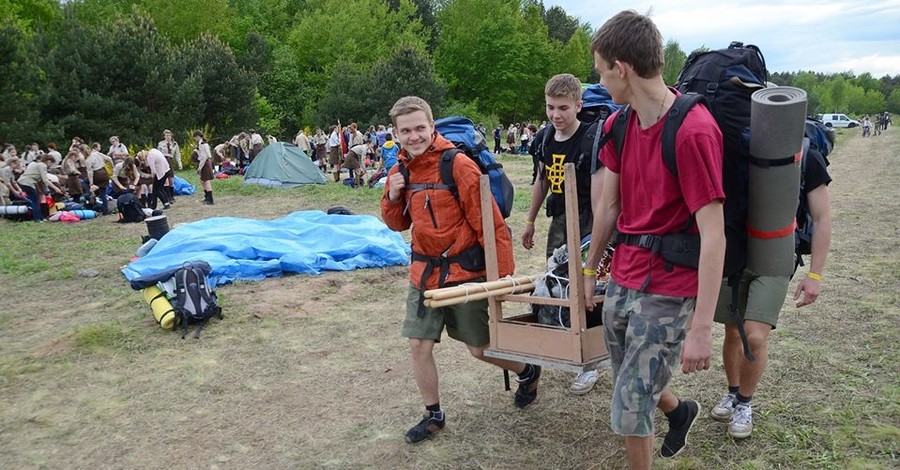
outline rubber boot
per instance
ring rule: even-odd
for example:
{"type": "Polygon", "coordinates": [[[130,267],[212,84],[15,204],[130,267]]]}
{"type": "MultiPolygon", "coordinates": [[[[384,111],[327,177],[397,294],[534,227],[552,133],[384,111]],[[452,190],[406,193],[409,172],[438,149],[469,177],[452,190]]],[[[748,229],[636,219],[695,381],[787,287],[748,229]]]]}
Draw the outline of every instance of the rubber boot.
{"type": "Polygon", "coordinates": [[[340,182],[340,173],[338,172],[333,172],[333,177],[335,182],[338,183],[340,182]]]}

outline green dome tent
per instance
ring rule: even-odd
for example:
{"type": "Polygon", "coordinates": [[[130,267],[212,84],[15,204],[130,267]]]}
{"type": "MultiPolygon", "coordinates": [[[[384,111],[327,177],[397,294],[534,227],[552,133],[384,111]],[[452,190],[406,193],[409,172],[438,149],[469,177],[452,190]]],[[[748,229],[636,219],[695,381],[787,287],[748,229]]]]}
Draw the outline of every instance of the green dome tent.
{"type": "Polygon", "coordinates": [[[247,169],[244,176],[245,180],[244,184],[254,184],[267,187],[284,188],[289,188],[305,184],[322,184],[326,183],[326,177],[316,166],[304,152],[295,145],[284,142],[275,142],[264,148],[254,159],[252,163],[247,169]]]}

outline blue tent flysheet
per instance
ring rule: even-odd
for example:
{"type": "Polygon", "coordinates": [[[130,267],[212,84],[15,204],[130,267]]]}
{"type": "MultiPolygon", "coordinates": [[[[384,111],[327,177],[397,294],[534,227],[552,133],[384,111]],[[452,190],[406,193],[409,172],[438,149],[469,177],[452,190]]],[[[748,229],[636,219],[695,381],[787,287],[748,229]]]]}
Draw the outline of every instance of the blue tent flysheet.
{"type": "Polygon", "coordinates": [[[152,275],[174,268],[191,261],[206,261],[212,268],[210,280],[215,286],[239,280],[259,280],[288,273],[318,274],[324,270],[343,271],[364,268],[406,265],[409,261],[410,247],[400,234],[391,230],[376,217],[365,215],[328,215],[320,211],[299,211],[271,221],[228,217],[212,218],[179,225],[163,236],[147,255],[122,268],[122,272],[129,281],[138,277],[152,275]]]}

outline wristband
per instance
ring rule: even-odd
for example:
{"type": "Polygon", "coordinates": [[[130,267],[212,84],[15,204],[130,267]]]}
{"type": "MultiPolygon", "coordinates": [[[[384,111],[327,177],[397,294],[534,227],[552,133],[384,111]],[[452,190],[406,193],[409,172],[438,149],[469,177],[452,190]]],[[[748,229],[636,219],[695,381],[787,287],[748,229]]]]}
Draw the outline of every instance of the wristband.
{"type": "Polygon", "coordinates": [[[821,275],[813,272],[808,272],[807,274],[807,278],[815,280],[821,282],[823,278],[821,275]]]}
{"type": "Polygon", "coordinates": [[[535,223],[534,221],[528,220],[527,219],[526,224],[529,225],[533,226],[535,223]]]}
{"type": "Polygon", "coordinates": [[[596,276],[598,271],[590,269],[586,268],[583,268],[582,271],[583,275],[592,276],[596,276]]]}

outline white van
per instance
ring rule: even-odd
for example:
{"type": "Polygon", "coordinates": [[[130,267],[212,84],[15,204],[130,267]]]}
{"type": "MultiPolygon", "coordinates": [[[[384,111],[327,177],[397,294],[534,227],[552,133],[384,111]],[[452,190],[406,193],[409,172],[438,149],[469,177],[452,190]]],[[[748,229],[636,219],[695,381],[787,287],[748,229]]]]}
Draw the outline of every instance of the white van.
{"type": "Polygon", "coordinates": [[[825,125],[826,127],[843,128],[852,128],[857,127],[861,124],[859,121],[851,119],[844,114],[822,114],[821,120],[825,125]]]}

